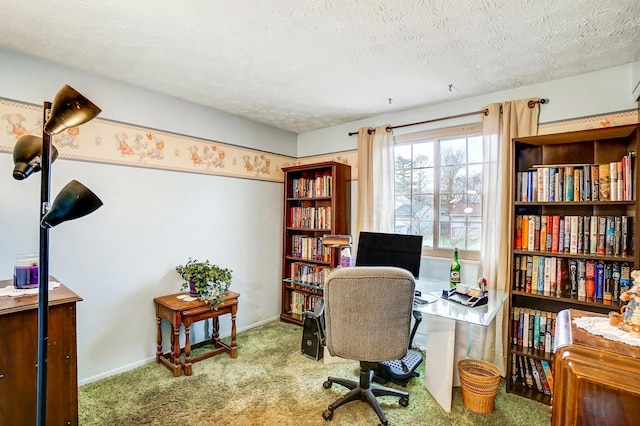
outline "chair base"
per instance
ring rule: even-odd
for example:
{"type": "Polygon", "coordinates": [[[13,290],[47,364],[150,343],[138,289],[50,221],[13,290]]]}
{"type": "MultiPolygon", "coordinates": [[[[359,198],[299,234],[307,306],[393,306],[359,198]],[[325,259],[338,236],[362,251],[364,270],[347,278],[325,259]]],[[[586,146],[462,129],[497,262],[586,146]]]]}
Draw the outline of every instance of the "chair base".
{"type": "Polygon", "coordinates": [[[373,370],[377,367],[377,363],[361,362],[359,382],[347,379],[334,377],[329,376],[322,386],[326,389],[331,387],[333,383],[339,384],[351,390],[347,394],[330,404],[323,414],[323,418],[327,421],[332,420],[334,410],[347,403],[358,400],[368,403],[374,409],[380,420],[382,425],[386,426],[388,423],[387,419],[376,397],[381,396],[393,396],[400,397],[399,404],[404,407],[408,406],[410,393],[390,388],[371,384],[373,376],[373,370]]]}

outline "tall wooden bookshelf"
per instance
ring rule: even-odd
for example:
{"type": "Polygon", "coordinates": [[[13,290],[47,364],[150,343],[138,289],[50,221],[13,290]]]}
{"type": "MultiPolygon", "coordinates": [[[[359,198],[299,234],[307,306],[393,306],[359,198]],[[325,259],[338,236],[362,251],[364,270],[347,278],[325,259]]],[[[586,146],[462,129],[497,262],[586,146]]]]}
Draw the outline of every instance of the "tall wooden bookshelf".
{"type": "Polygon", "coordinates": [[[350,191],[351,169],[349,165],[331,161],[283,168],[284,174],[284,218],[283,235],[281,320],[301,325],[303,321],[303,315],[306,310],[312,310],[323,293],[324,280],[329,271],[337,266],[339,261],[339,249],[324,247],[321,241],[324,234],[350,234],[350,208],[351,200],[350,191]]]}
{"type": "Polygon", "coordinates": [[[507,391],[550,404],[553,382],[548,390],[544,385],[544,366],[552,366],[556,314],[561,310],[569,308],[606,314],[620,309],[619,296],[629,272],[640,267],[640,250],[638,236],[640,212],[636,197],[638,185],[638,168],[636,158],[640,130],[638,124],[513,139],[513,154],[512,185],[514,197],[511,204],[514,222],[511,257],[512,272],[510,282],[507,375],[507,391]],[[538,390],[533,366],[537,368],[543,391],[538,390]]]}

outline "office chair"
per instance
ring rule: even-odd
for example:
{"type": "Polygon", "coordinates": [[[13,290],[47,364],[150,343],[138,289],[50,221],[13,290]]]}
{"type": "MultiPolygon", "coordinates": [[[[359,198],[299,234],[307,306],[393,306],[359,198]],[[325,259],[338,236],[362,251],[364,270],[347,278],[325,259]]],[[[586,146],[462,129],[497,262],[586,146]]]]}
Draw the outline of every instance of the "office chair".
{"type": "Polygon", "coordinates": [[[358,400],[366,402],[374,409],[382,424],[387,425],[387,419],[376,397],[381,396],[398,396],[400,406],[406,407],[409,402],[409,393],[402,391],[372,384],[373,374],[379,362],[404,358],[409,346],[411,321],[415,283],[412,274],[404,269],[392,267],[353,267],[333,270],[327,278],[324,288],[326,333],[325,337],[328,350],[331,355],[360,361],[359,381],[330,377],[322,384],[326,390],[334,383],[340,384],[351,391],[330,404],[323,414],[323,418],[327,421],[331,420],[336,409],[349,402],[358,400]]]}

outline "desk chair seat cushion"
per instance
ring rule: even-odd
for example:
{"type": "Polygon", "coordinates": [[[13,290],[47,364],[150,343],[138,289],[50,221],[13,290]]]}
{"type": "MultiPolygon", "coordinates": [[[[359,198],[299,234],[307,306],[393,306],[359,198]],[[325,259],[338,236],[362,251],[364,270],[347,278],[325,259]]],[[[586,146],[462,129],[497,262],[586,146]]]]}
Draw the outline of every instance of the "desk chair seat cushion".
{"type": "Polygon", "coordinates": [[[371,362],[386,361],[403,358],[409,346],[412,311],[412,303],[415,285],[413,276],[404,269],[392,267],[354,267],[336,269],[329,274],[324,289],[325,303],[327,347],[331,355],[355,360],[371,362]]]}

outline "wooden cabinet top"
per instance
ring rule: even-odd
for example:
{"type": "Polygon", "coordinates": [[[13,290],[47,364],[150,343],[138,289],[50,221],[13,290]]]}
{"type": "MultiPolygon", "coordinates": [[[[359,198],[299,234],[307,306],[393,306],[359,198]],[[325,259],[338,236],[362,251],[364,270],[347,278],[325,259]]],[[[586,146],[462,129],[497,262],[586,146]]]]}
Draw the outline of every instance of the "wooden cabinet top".
{"type": "Polygon", "coordinates": [[[598,351],[604,351],[616,355],[630,357],[640,361],[640,347],[633,346],[620,342],[604,338],[604,337],[592,334],[573,323],[573,319],[586,316],[593,317],[608,318],[608,316],[591,312],[572,309],[567,309],[558,313],[556,328],[555,353],[564,347],[572,345],[577,345],[598,351]]]}
{"type": "MultiPolygon", "coordinates": [[[[28,295],[15,297],[9,296],[0,296],[0,315],[4,315],[16,312],[34,309],[37,309],[38,305],[38,294],[31,295],[28,295]]],[[[82,301],[82,298],[77,295],[63,284],[60,284],[60,286],[49,291],[49,306],[51,306],[74,302],[82,301]]],[[[0,289],[14,284],[13,280],[0,280],[0,289]]],[[[51,280],[58,281],[53,279],[51,280]]]]}

